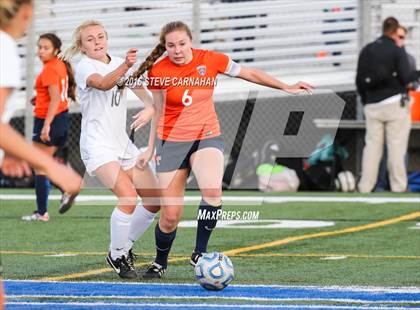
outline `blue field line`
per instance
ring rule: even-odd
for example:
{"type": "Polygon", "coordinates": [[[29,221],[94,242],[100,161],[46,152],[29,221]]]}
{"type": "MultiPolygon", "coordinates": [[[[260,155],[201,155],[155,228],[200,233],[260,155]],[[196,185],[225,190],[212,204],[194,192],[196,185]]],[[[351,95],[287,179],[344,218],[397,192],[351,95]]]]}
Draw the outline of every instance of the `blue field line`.
{"type": "Polygon", "coordinates": [[[228,286],[225,290],[218,292],[206,291],[198,285],[188,284],[158,284],[138,283],[74,282],[47,282],[4,280],[6,296],[11,295],[17,297],[22,296],[52,296],[94,297],[96,296],[109,297],[113,296],[126,297],[154,297],[158,298],[173,297],[199,298],[202,297],[207,298],[211,297],[216,298],[236,298],[240,297],[249,298],[263,298],[272,300],[281,299],[299,300],[306,299],[322,299],[329,300],[340,299],[360,301],[401,302],[420,302],[420,291],[416,290],[410,291],[411,290],[403,291],[399,290],[391,291],[367,289],[346,289],[345,287],[337,288],[310,287],[264,286],[250,286],[234,285],[228,286]]]}
{"type": "Polygon", "coordinates": [[[331,309],[360,310],[367,309],[369,310],[404,309],[418,310],[419,308],[396,307],[370,306],[346,306],[324,305],[295,305],[275,304],[271,305],[245,304],[215,304],[193,303],[146,303],[142,304],[136,303],[106,303],[102,302],[96,303],[86,303],[74,302],[70,303],[50,302],[13,302],[6,304],[6,310],[22,309],[26,310],[57,309],[67,310],[82,309],[118,310],[119,309],[157,309],[168,310],[191,309],[226,310],[230,310],[239,309],[243,310],[262,309],[296,309],[303,310],[326,309],[331,309]]]}

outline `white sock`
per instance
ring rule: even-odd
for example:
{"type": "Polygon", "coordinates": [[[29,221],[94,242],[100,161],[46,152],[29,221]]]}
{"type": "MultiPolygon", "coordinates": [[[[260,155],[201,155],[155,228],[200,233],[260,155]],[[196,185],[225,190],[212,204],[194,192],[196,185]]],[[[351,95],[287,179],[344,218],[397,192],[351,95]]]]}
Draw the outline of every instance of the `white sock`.
{"type": "Polygon", "coordinates": [[[139,239],[142,234],[144,233],[154,220],[156,213],[151,212],[144,208],[144,207],[140,201],[136,207],[132,218],[128,236],[128,241],[125,248],[127,252],[131,249],[135,241],[139,239]]]}
{"type": "Polygon", "coordinates": [[[129,214],[125,213],[116,207],[111,215],[110,224],[111,243],[110,244],[111,258],[114,260],[122,256],[122,255],[126,255],[125,246],[127,243],[130,226],[131,221],[134,214],[129,214]]]}

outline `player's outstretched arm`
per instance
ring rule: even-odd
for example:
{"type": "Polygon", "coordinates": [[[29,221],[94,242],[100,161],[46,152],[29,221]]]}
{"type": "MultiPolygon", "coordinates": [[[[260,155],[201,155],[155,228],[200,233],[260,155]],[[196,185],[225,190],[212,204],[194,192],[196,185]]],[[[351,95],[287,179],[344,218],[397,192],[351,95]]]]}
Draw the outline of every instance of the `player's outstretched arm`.
{"type": "Polygon", "coordinates": [[[0,123],[0,148],[4,150],[8,154],[16,158],[19,158],[25,161],[34,168],[45,171],[50,180],[58,186],[65,192],[69,194],[74,194],[80,192],[81,181],[81,177],[70,168],[58,163],[54,159],[38,149],[34,147],[24,140],[25,139],[8,124],[0,123]]]}
{"type": "Polygon", "coordinates": [[[299,82],[295,84],[291,85],[282,82],[265,72],[257,69],[243,66],[242,65],[238,77],[248,81],[254,83],[272,88],[283,90],[289,93],[294,94],[305,92],[312,93],[313,86],[305,82],[299,82]]]}
{"type": "Polygon", "coordinates": [[[0,310],[3,310],[4,308],[4,291],[2,282],[2,278],[0,276],[0,310]]]}
{"type": "Polygon", "coordinates": [[[28,164],[24,161],[20,159],[11,156],[7,154],[6,153],[3,159],[3,160],[0,164],[0,169],[2,173],[6,176],[20,178],[24,177],[28,177],[32,175],[32,171],[28,164]]]}
{"type": "Polygon", "coordinates": [[[125,62],[120,65],[116,69],[104,76],[97,73],[91,75],[87,78],[86,83],[89,86],[97,89],[104,90],[104,91],[109,90],[114,87],[117,83],[135,63],[137,60],[137,49],[131,48],[126,55],[125,62]]]}
{"type": "MultiPolygon", "coordinates": [[[[14,177],[19,177],[31,176],[32,172],[28,164],[24,161],[4,153],[0,146],[0,169],[3,174],[7,176],[14,177]]],[[[13,89],[11,88],[0,87],[0,121],[2,123],[6,104],[6,100],[10,95],[13,89]]],[[[0,139],[4,135],[3,130],[0,133],[0,139]]]]}
{"type": "Polygon", "coordinates": [[[160,117],[162,113],[163,105],[163,96],[161,91],[153,91],[153,99],[155,110],[155,112],[152,118],[148,144],[146,151],[139,156],[137,160],[137,166],[140,168],[144,168],[154,155],[155,146],[155,142],[157,130],[158,122],[160,117]]]}

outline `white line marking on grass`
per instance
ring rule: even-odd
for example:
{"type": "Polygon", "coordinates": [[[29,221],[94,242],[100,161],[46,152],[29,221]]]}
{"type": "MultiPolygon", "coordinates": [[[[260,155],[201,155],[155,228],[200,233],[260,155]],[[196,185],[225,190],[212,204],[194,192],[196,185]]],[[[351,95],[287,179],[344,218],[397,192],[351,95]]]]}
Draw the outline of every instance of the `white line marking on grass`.
{"type": "Polygon", "coordinates": [[[15,298],[23,299],[28,298],[43,298],[66,299],[117,299],[128,300],[137,299],[141,300],[146,299],[161,299],[180,300],[184,299],[189,300],[204,299],[215,300],[213,299],[224,300],[242,300],[268,302],[270,301],[275,302],[290,302],[297,301],[295,302],[326,301],[344,303],[373,304],[397,304],[401,303],[416,304],[420,304],[420,301],[404,300],[365,300],[357,299],[335,298],[274,298],[256,297],[226,296],[213,295],[209,296],[194,295],[178,296],[165,295],[155,296],[124,296],[116,295],[106,296],[96,295],[92,296],[86,295],[87,296],[71,295],[7,295],[8,299],[15,298]]]}
{"type": "Polygon", "coordinates": [[[348,258],[345,256],[328,256],[330,257],[325,257],[319,258],[322,260],[340,260],[348,258]]]}
{"type": "Polygon", "coordinates": [[[309,197],[311,196],[301,197],[286,196],[284,197],[279,196],[275,197],[261,197],[264,203],[271,203],[294,202],[335,202],[358,203],[378,204],[389,203],[420,203],[420,197],[403,197],[399,198],[395,197],[337,197],[309,197]]]}
{"type": "MultiPolygon", "coordinates": [[[[157,307],[180,308],[210,308],[208,307],[217,308],[252,308],[250,309],[259,308],[267,308],[276,309],[280,308],[299,309],[305,308],[318,309],[373,309],[377,310],[390,309],[389,307],[372,307],[356,306],[359,307],[352,306],[319,305],[269,305],[247,304],[216,304],[194,303],[189,304],[183,303],[112,303],[96,302],[92,303],[70,302],[65,304],[65,306],[82,306],[87,307],[110,306],[132,307],[139,308],[149,307],[152,308],[157,307]]],[[[63,306],[63,303],[55,302],[9,302],[5,305],[34,305],[44,306],[48,305],[53,306],[63,306]]],[[[401,308],[391,308],[394,309],[419,309],[415,308],[399,307],[401,308]]]]}
{"type": "MultiPolygon", "coordinates": [[[[401,287],[392,287],[370,286],[298,286],[276,285],[242,284],[232,284],[228,286],[231,287],[251,288],[256,287],[275,288],[288,289],[307,289],[330,290],[342,290],[356,292],[360,291],[363,292],[392,293],[420,293],[420,287],[413,286],[401,287]]],[[[28,280],[4,279],[4,281],[13,282],[49,283],[54,283],[61,284],[65,283],[74,284],[80,283],[87,284],[108,284],[126,286],[124,285],[133,286],[173,286],[196,287],[198,284],[182,283],[167,283],[145,282],[126,283],[107,281],[50,281],[28,280]]]]}
{"type": "MultiPolygon", "coordinates": [[[[333,197],[313,196],[315,197],[307,196],[271,196],[267,197],[261,196],[223,196],[222,199],[225,204],[228,203],[232,204],[236,203],[247,204],[276,203],[301,202],[329,202],[358,203],[378,204],[393,203],[413,203],[420,204],[420,197],[357,197],[359,196],[351,197],[333,197]]],[[[76,203],[84,203],[95,202],[95,204],[103,203],[116,202],[116,197],[111,195],[79,195],[76,199],[76,203]]],[[[19,201],[24,200],[35,200],[37,196],[30,194],[0,194],[0,199],[5,200],[15,200],[19,201]]],[[[186,196],[185,199],[186,204],[197,203],[201,200],[201,196],[186,196]]],[[[61,200],[61,195],[50,195],[49,200],[61,200]]]]}
{"type": "Polygon", "coordinates": [[[72,254],[60,253],[58,254],[44,255],[44,257],[71,257],[78,256],[78,254],[72,254]]]}
{"type": "MultiPolygon", "coordinates": [[[[331,221],[300,220],[217,220],[217,228],[242,229],[271,229],[286,228],[295,229],[328,227],[335,226],[335,222],[331,221]],[[264,225],[261,223],[265,223],[264,225]]],[[[178,227],[187,228],[197,228],[197,220],[186,220],[179,222],[178,227]]]]}
{"type": "MultiPolygon", "coordinates": [[[[420,260],[420,256],[409,256],[397,255],[393,256],[389,255],[371,255],[367,254],[331,253],[299,253],[283,252],[281,253],[272,253],[236,254],[235,257],[261,257],[265,258],[276,257],[284,257],[307,258],[316,258],[336,256],[346,256],[347,258],[364,259],[399,259],[420,260]]],[[[0,255],[28,255],[41,256],[56,255],[56,252],[39,251],[26,251],[0,250],[0,255]]],[[[69,256],[106,256],[108,252],[76,252],[63,252],[63,254],[69,254],[69,256]]],[[[175,258],[180,258],[189,259],[189,256],[179,253],[174,253],[170,255],[175,258]]],[[[142,252],[142,257],[149,257],[153,258],[156,254],[152,252],[142,252]]],[[[144,263],[140,264],[136,264],[136,266],[141,267],[144,263]]]]}
{"type": "Polygon", "coordinates": [[[412,227],[409,227],[409,229],[420,229],[420,222],[418,223],[416,223],[416,225],[412,227]]]}

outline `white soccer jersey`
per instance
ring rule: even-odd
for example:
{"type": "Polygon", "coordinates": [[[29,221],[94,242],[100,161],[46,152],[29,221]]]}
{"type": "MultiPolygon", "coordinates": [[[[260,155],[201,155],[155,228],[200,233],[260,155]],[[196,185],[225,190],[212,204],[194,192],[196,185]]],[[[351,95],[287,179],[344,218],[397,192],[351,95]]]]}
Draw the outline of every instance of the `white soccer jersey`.
{"type": "Polygon", "coordinates": [[[16,107],[13,103],[16,99],[17,95],[15,90],[20,87],[21,83],[21,73],[20,62],[18,54],[17,46],[15,41],[10,35],[5,32],[0,30],[0,88],[12,88],[12,94],[8,98],[6,103],[5,110],[2,116],[1,121],[4,123],[8,122],[12,116],[14,111],[16,107]]]}
{"type": "Polygon", "coordinates": [[[90,87],[86,85],[87,78],[93,74],[97,73],[104,76],[114,70],[125,61],[122,58],[111,56],[111,61],[107,64],[84,56],[77,66],[75,75],[79,100],[81,105],[82,123],[81,129],[80,144],[81,157],[86,163],[95,159],[95,157],[100,157],[107,153],[112,154],[122,159],[131,158],[133,154],[137,154],[137,149],[134,144],[130,141],[126,131],[126,122],[127,112],[126,95],[124,90],[118,90],[116,85],[112,89],[105,91],[90,87]]]}

